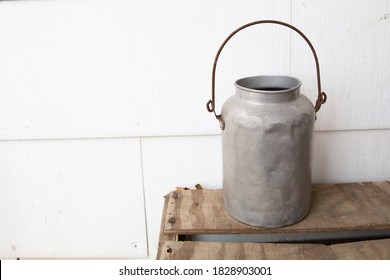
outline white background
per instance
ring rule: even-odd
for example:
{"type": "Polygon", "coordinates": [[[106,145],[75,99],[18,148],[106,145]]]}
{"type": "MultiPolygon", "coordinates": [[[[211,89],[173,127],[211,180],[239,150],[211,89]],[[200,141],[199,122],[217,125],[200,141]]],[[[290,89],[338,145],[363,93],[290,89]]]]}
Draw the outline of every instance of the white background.
{"type": "MultiPolygon", "coordinates": [[[[390,176],[390,66],[390,2],[386,0],[376,1],[303,1],[151,0],[143,1],[107,0],[31,1],[0,1],[0,258],[154,258],[156,253],[163,196],[178,186],[192,187],[199,182],[206,188],[221,188],[221,143],[218,122],[206,110],[206,103],[210,96],[212,63],[218,47],[229,33],[243,24],[260,19],[274,19],[288,22],[302,30],[315,46],[320,61],[323,89],[328,95],[328,101],[317,114],[313,166],[313,182],[330,183],[389,180],[390,176]]],[[[264,25],[242,31],[228,43],[220,58],[216,78],[217,112],[228,97],[234,93],[234,81],[245,76],[267,74],[280,74],[296,76],[302,81],[302,92],[314,102],[316,95],[315,67],[311,52],[300,37],[282,26],[264,25]]]]}

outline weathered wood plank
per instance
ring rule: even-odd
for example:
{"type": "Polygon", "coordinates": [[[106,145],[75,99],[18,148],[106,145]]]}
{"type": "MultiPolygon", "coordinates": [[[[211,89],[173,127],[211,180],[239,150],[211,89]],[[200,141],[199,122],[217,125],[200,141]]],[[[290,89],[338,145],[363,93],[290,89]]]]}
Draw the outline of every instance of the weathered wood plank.
{"type": "Polygon", "coordinates": [[[355,242],[333,245],[331,245],[333,251],[337,257],[337,259],[347,259],[352,260],[356,259],[369,260],[390,260],[390,239],[378,239],[380,240],[363,241],[359,242],[355,242]]]}
{"type": "Polygon", "coordinates": [[[165,233],[164,226],[165,228],[165,222],[167,214],[167,210],[169,201],[169,196],[167,195],[168,196],[164,196],[164,205],[161,220],[161,224],[160,228],[159,239],[157,255],[157,259],[160,259],[162,255],[162,248],[164,247],[164,243],[167,241],[176,241],[177,239],[177,235],[173,234],[165,233]]]}
{"type": "Polygon", "coordinates": [[[358,231],[386,230],[390,228],[390,185],[387,181],[379,185],[371,183],[359,183],[324,185],[313,185],[311,210],[306,218],[297,224],[279,228],[263,228],[246,225],[232,218],[224,211],[222,190],[201,190],[173,192],[169,194],[168,212],[165,221],[165,233],[176,234],[198,234],[213,233],[217,234],[278,233],[323,232],[358,231]]]}
{"type": "Polygon", "coordinates": [[[363,184],[368,185],[373,185],[379,188],[383,191],[390,195],[390,181],[385,181],[383,182],[367,182],[363,184]]]}
{"type": "Polygon", "coordinates": [[[161,253],[160,259],[193,260],[212,259],[218,260],[222,259],[229,260],[250,260],[257,259],[280,260],[309,260],[364,259],[371,260],[386,259],[390,259],[390,239],[377,240],[356,242],[327,246],[320,244],[285,244],[263,243],[240,243],[218,242],[194,242],[168,241],[164,243],[161,253]]]}
{"type": "Polygon", "coordinates": [[[284,244],[262,243],[220,242],[186,242],[178,241],[176,242],[165,242],[162,252],[161,259],[186,259],[191,260],[212,259],[239,260],[270,259],[268,260],[283,259],[335,259],[336,257],[329,246],[318,244],[284,244]]]}

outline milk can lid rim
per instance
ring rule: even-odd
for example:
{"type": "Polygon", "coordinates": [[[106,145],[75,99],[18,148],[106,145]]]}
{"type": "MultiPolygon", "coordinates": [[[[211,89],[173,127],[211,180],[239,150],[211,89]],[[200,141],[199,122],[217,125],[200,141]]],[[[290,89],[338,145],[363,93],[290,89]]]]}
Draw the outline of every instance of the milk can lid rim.
{"type": "Polygon", "coordinates": [[[275,75],[260,75],[256,76],[247,77],[239,79],[235,82],[235,86],[240,89],[253,92],[260,93],[267,93],[265,94],[274,93],[285,93],[293,91],[300,88],[301,84],[302,84],[300,80],[296,78],[291,76],[275,75]]]}

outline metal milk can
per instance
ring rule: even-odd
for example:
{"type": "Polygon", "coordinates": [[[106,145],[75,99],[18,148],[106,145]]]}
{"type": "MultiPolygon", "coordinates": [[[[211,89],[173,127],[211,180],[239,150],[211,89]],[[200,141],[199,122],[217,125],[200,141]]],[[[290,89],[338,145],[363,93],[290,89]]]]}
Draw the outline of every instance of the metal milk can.
{"type": "Polygon", "coordinates": [[[303,219],[309,213],[311,197],[311,154],[316,113],[326,101],[327,96],[321,90],[319,65],[317,56],[313,46],[306,36],[295,27],[283,22],[271,20],[262,20],[249,23],[237,29],[226,38],[216,55],[212,74],[212,99],[208,101],[207,106],[208,111],[213,113],[219,121],[222,132],[223,178],[224,207],[228,214],[240,221],[249,225],[265,227],[278,227],[293,224],[303,219]],[[223,105],[221,114],[217,115],[215,111],[215,72],[218,59],[223,48],[230,39],[239,31],[250,26],[264,23],[276,24],[290,28],[302,36],[309,46],[314,56],[317,72],[318,98],[314,107],[309,99],[300,93],[301,81],[296,78],[287,76],[256,76],[239,79],[235,82],[236,94],[228,99],[223,105]]]}

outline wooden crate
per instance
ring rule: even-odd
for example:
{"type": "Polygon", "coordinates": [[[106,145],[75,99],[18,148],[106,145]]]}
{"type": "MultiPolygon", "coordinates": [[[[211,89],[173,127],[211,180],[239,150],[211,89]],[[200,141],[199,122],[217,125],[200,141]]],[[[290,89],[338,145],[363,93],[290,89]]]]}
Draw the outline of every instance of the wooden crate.
{"type": "Polygon", "coordinates": [[[368,182],[366,183],[334,184],[330,185],[314,185],[312,191],[312,203],[310,211],[307,217],[299,223],[290,226],[275,228],[263,228],[250,226],[239,222],[225,213],[223,205],[223,189],[174,191],[170,193],[165,197],[157,259],[390,259],[390,182],[368,182]],[[215,242],[193,241],[200,235],[218,236],[221,240],[234,237],[259,239],[263,236],[282,236],[289,243],[239,242],[215,242]]]}

